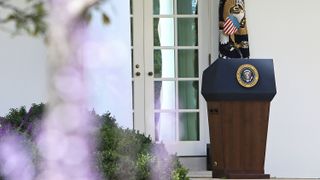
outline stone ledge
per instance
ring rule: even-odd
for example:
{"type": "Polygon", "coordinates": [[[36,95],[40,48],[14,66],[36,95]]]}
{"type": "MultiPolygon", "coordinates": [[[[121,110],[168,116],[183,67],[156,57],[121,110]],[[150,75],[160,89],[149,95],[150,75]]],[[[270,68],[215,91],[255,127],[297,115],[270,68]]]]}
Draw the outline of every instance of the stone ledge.
{"type": "MultiPolygon", "coordinates": [[[[189,171],[188,176],[190,179],[191,180],[211,180],[216,179],[214,180],[219,180],[221,179],[215,178],[213,178],[211,177],[212,173],[211,171],[189,171]]],[[[277,178],[274,177],[270,179],[288,180],[320,180],[320,178],[277,178]]]]}

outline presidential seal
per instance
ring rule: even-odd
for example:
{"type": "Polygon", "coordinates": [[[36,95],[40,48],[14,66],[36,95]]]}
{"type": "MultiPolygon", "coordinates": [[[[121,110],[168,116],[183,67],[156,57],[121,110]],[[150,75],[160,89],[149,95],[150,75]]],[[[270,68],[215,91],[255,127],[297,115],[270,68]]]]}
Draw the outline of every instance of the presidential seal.
{"type": "Polygon", "coordinates": [[[259,79],[259,74],[257,70],[253,65],[249,64],[242,64],[238,69],[236,75],[237,80],[240,85],[246,88],[250,88],[254,87],[257,83],[259,79]]]}

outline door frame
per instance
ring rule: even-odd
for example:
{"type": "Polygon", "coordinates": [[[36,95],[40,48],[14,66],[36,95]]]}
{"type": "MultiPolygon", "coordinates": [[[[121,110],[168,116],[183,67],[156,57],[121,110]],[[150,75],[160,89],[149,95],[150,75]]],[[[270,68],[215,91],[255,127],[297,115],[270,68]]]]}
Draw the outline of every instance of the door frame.
{"type": "Polygon", "coordinates": [[[144,54],[144,43],[142,43],[141,39],[144,39],[144,31],[145,33],[144,24],[144,0],[132,0],[132,10],[133,26],[132,24],[133,32],[133,37],[131,37],[133,41],[133,59],[132,63],[133,89],[133,129],[137,130],[143,133],[146,133],[145,110],[145,77],[144,54]],[[137,76],[136,73],[140,73],[140,76],[137,76]]]}
{"type": "MultiPolygon", "coordinates": [[[[134,61],[133,66],[140,63],[140,69],[133,68],[135,72],[141,71],[141,75],[138,77],[134,77],[135,84],[134,97],[135,101],[134,102],[135,107],[134,114],[134,129],[144,132],[146,135],[150,135],[153,140],[155,139],[154,102],[153,104],[154,94],[154,78],[146,74],[153,71],[153,15],[152,0],[134,0],[133,9],[134,17],[138,15],[143,17],[143,23],[133,23],[134,33],[133,47],[135,52],[134,55],[134,61]],[[136,99],[140,96],[139,100],[136,99]],[[141,47],[144,50],[140,50],[141,47]]],[[[199,89],[198,93],[199,99],[199,125],[200,141],[179,141],[179,143],[166,143],[165,146],[169,153],[174,153],[178,151],[178,156],[202,156],[206,155],[206,145],[209,141],[209,135],[207,115],[207,108],[206,103],[201,94],[201,82],[203,70],[209,66],[209,57],[211,46],[211,13],[210,9],[211,0],[198,0],[199,6],[198,27],[199,70],[199,89]]]]}

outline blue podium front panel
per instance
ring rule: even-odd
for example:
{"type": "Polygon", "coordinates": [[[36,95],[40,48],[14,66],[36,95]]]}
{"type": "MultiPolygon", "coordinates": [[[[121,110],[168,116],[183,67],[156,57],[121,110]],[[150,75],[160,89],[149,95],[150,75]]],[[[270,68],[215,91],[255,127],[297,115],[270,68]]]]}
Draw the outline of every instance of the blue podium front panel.
{"type": "Polygon", "coordinates": [[[276,87],[274,71],[273,63],[273,59],[218,59],[210,66],[203,72],[202,83],[202,88],[201,92],[204,97],[207,101],[225,100],[236,101],[252,101],[256,100],[263,101],[261,100],[271,101],[276,93],[276,87]],[[257,72],[253,78],[257,80],[253,86],[254,87],[244,87],[239,81],[242,77],[246,75],[246,70],[240,73],[241,78],[239,76],[239,72],[243,66],[246,67],[248,66],[253,68],[257,72]]]}

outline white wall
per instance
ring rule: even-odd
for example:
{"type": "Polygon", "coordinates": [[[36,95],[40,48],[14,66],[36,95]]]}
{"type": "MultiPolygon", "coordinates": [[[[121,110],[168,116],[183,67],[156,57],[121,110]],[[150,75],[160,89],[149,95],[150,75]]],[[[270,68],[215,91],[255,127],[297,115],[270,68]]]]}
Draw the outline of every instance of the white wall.
{"type": "MultiPolygon", "coordinates": [[[[32,103],[46,102],[47,93],[46,88],[47,73],[46,60],[46,49],[42,39],[40,38],[34,38],[27,35],[22,35],[12,36],[12,33],[15,28],[13,22],[5,25],[1,24],[0,27],[0,116],[5,116],[8,112],[10,108],[17,108],[23,106],[29,108],[32,103]]],[[[2,18],[7,16],[9,11],[0,7],[0,17],[2,18]]],[[[25,3],[24,1],[15,1],[16,6],[23,7],[25,3]]]]}
{"type": "Polygon", "coordinates": [[[288,0],[246,0],[247,15],[251,53],[252,58],[274,58],[278,93],[272,103],[269,127],[266,160],[266,172],[278,177],[320,177],[320,118],[319,114],[320,110],[320,82],[319,78],[320,68],[320,52],[319,47],[320,37],[317,33],[320,27],[319,22],[319,14],[320,0],[314,0],[302,1],[288,0]]]}
{"type": "Polygon", "coordinates": [[[120,126],[131,128],[133,127],[132,98],[132,91],[131,62],[130,39],[130,25],[129,4],[129,0],[108,0],[104,8],[110,18],[111,22],[109,25],[103,25],[100,14],[95,14],[91,23],[88,47],[86,51],[86,58],[89,59],[87,66],[88,70],[87,78],[90,97],[90,107],[93,107],[97,113],[101,114],[110,111],[115,117],[120,126]]]}
{"type": "Polygon", "coordinates": [[[33,103],[46,102],[46,51],[42,40],[25,36],[20,36],[12,37],[10,34],[0,31],[0,116],[3,116],[7,114],[9,109],[15,107],[19,107],[23,105],[27,106],[27,109],[33,103]]]}
{"type": "MultiPolygon", "coordinates": [[[[114,115],[121,126],[133,128],[132,114],[131,91],[131,71],[130,48],[129,15],[129,1],[125,0],[118,1],[116,0],[109,0],[103,8],[104,8],[111,20],[111,24],[107,25],[103,25],[101,18],[101,14],[95,14],[90,24],[90,33],[84,54],[88,60],[87,78],[90,97],[90,109],[94,108],[97,113],[101,114],[109,111],[114,115]]],[[[8,33],[0,32],[0,116],[4,116],[10,108],[24,105],[28,108],[33,103],[46,102],[46,82],[47,78],[46,63],[46,48],[41,38],[32,38],[26,35],[13,38],[8,33]]]]}

